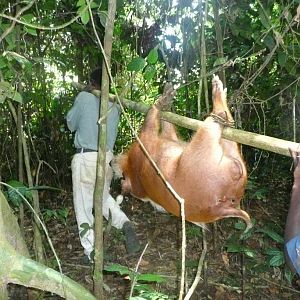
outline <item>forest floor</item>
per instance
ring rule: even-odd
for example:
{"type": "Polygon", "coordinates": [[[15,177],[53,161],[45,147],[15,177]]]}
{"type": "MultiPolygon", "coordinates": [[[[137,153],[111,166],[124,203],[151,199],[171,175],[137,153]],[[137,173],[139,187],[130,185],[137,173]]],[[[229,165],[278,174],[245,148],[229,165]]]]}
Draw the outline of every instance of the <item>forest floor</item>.
{"type": "MultiPolygon", "coordinates": [[[[209,225],[206,232],[207,252],[204,263],[202,277],[191,299],[233,300],[238,299],[300,299],[300,281],[295,275],[289,283],[287,279],[287,272],[284,266],[274,267],[269,265],[269,257],[265,253],[265,249],[271,247],[281,250],[280,245],[258,230],[252,231],[249,238],[244,241],[234,242],[241,233],[236,219],[231,218],[216,222],[214,226],[209,225]],[[231,248],[231,252],[225,251],[231,248]]],[[[150,274],[161,275],[165,281],[161,283],[145,283],[156,292],[147,291],[148,299],[177,299],[179,290],[181,266],[181,223],[179,219],[166,214],[162,214],[155,211],[150,204],[131,198],[123,200],[122,207],[134,224],[143,247],[149,244],[140,262],[138,272],[142,274],[150,274]]],[[[47,221],[46,225],[55,248],[61,261],[63,273],[92,291],[92,267],[83,264],[83,253],[79,240],[72,202],[72,196],[69,194],[55,200],[45,201],[46,208],[54,210],[64,206],[70,211],[65,225],[59,218],[53,218],[47,221]]],[[[125,249],[123,234],[112,227],[105,235],[105,265],[118,264],[133,270],[136,268],[140,255],[128,256],[125,249]]],[[[187,222],[186,275],[185,281],[190,287],[197,269],[198,261],[202,252],[202,229],[187,222]]],[[[276,223],[282,229],[283,216],[286,215],[286,205],[271,205],[266,201],[254,201],[246,209],[256,222],[254,227],[261,228],[272,219],[272,223],[276,223]]],[[[105,300],[127,300],[130,292],[131,282],[128,276],[117,273],[105,272],[104,276],[105,288],[105,300]]],[[[18,300],[24,300],[28,298],[13,288],[9,299],[18,300]]],[[[26,229],[27,242],[32,243],[32,227],[29,223],[26,229]]],[[[61,299],[60,297],[46,293],[43,299],[61,299]]],[[[54,266],[55,262],[48,249],[45,250],[49,253],[48,262],[54,266]]],[[[289,197],[288,191],[281,190],[279,197],[289,197]]],[[[285,203],[279,201],[275,203],[285,203]]]]}

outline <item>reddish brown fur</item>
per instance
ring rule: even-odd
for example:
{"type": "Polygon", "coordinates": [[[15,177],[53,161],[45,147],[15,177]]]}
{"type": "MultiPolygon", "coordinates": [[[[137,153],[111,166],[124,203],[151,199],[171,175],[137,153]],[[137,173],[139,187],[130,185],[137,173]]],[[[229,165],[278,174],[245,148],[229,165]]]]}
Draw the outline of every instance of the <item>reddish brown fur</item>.
{"type": "MultiPolygon", "coordinates": [[[[168,181],[179,195],[185,200],[185,206],[186,220],[196,223],[208,223],[227,217],[241,217],[250,225],[250,219],[247,213],[237,208],[243,196],[247,178],[247,173],[244,161],[240,153],[239,146],[235,143],[221,138],[222,126],[210,116],[204,121],[204,127],[199,128],[189,143],[184,143],[178,139],[174,126],[169,123],[163,121],[160,134],[160,125],[159,112],[154,105],[148,112],[140,134],[140,139],[168,181]]],[[[172,214],[180,216],[180,207],[178,201],[174,198],[145,155],[136,141],[120,160],[120,165],[125,179],[122,184],[123,192],[129,192],[137,198],[151,200],[159,205],[172,214]]],[[[226,104],[226,93],[223,89],[222,83],[217,76],[213,78],[213,113],[230,121],[234,120],[226,104]]]]}

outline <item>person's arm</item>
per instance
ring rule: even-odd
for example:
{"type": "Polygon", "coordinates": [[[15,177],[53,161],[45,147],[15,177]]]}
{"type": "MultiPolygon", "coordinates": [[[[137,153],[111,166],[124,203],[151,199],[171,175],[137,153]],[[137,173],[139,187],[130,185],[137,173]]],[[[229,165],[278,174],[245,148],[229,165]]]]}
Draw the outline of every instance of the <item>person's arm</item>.
{"type": "MultiPolygon", "coordinates": [[[[293,158],[295,170],[294,168],[294,183],[292,188],[292,192],[288,214],[285,227],[285,234],[284,236],[285,240],[285,244],[292,240],[294,238],[298,236],[300,237],[300,152],[294,152],[290,151],[293,158]]],[[[295,267],[287,250],[285,246],[285,254],[287,262],[292,271],[296,271],[295,267]]]]}
{"type": "Polygon", "coordinates": [[[67,114],[66,121],[67,119],[67,125],[70,131],[73,132],[77,130],[79,125],[79,122],[83,106],[84,93],[80,92],[76,98],[72,107],[67,114]]]}

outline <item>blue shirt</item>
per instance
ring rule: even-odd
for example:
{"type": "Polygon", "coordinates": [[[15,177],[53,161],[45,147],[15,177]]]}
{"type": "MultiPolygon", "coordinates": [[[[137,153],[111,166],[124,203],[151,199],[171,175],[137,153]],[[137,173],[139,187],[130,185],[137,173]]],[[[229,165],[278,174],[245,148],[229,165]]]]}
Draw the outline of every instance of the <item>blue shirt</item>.
{"type": "MultiPolygon", "coordinates": [[[[98,134],[99,126],[98,122],[99,118],[99,110],[100,100],[94,95],[88,92],[83,91],[78,94],[72,107],[67,114],[67,125],[71,132],[75,131],[75,135],[74,144],[76,148],[82,148],[96,150],[98,149],[98,134]]],[[[109,102],[108,105],[107,128],[107,149],[112,151],[116,140],[119,120],[120,116],[120,109],[118,105],[114,103],[109,102]]]]}
{"type": "Polygon", "coordinates": [[[295,269],[300,276],[300,237],[299,235],[289,240],[285,245],[286,249],[290,259],[295,269]]]}

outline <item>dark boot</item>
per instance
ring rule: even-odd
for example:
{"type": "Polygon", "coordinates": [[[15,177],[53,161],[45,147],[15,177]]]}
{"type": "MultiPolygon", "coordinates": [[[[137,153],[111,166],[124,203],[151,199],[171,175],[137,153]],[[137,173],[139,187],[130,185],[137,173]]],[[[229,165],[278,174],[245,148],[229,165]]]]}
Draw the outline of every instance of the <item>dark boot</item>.
{"type": "Polygon", "coordinates": [[[122,229],[125,236],[125,243],[126,249],[128,254],[133,254],[139,251],[140,249],[140,244],[138,238],[136,234],[132,223],[128,221],[126,222],[125,222],[122,229]]]}

